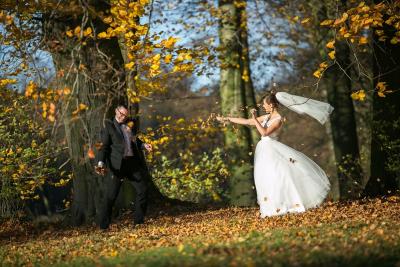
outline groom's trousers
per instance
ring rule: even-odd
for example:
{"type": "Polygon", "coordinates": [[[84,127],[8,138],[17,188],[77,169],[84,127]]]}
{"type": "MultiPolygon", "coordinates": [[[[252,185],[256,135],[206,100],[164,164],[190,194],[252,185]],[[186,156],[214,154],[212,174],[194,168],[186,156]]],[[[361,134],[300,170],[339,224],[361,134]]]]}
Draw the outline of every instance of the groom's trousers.
{"type": "Polygon", "coordinates": [[[117,170],[110,169],[104,178],[104,189],[105,187],[102,203],[99,213],[100,228],[107,229],[111,221],[112,213],[112,209],[119,192],[123,179],[127,179],[134,186],[136,193],[133,209],[134,209],[134,223],[137,224],[143,223],[147,208],[147,187],[146,172],[141,165],[138,159],[134,157],[127,157],[122,160],[121,168],[117,170]]]}

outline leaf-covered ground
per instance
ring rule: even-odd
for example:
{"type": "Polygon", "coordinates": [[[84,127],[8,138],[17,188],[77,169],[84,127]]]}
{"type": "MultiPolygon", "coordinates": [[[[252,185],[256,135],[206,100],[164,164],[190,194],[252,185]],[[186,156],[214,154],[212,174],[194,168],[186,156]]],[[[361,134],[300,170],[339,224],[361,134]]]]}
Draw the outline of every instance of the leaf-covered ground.
{"type": "Polygon", "coordinates": [[[133,227],[128,214],[115,221],[109,231],[102,231],[90,226],[77,228],[64,228],[54,225],[39,228],[27,223],[23,224],[4,222],[0,230],[0,266],[29,265],[44,265],[79,266],[83,265],[96,266],[124,265],[165,266],[298,266],[400,266],[400,197],[393,196],[383,199],[363,200],[345,203],[326,203],[322,207],[302,213],[263,219],[258,218],[258,208],[234,208],[210,209],[201,211],[173,208],[163,212],[153,212],[144,225],[133,227]]]}

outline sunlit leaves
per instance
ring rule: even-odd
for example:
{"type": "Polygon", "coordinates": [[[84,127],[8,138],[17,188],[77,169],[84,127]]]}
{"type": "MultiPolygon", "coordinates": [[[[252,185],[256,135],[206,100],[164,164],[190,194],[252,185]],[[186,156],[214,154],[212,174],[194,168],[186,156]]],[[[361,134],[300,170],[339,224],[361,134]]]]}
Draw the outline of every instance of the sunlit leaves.
{"type": "Polygon", "coordinates": [[[386,94],[393,92],[392,90],[388,90],[387,87],[386,82],[378,82],[376,86],[376,88],[378,96],[382,97],[386,97],[386,94]]]}
{"type": "Polygon", "coordinates": [[[87,110],[89,107],[86,105],[82,103],[78,104],[80,105],[77,105],[76,109],[73,111],[72,112],[72,116],[75,117],[80,113],[87,110]]]}
{"type": "MultiPolygon", "coordinates": [[[[381,29],[385,24],[393,26],[397,33],[400,32],[400,19],[397,15],[400,8],[397,2],[392,4],[382,2],[375,5],[368,5],[364,2],[362,2],[357,6],[349,9],[341,15],[341,17],[334,20],[326,20],[320,23],[321,25],[339,29],[337,38],[350,38],[351,42],[357,41],[359,45],[364,45],[369,43],[367,37],[362,34],[362,31],[372,28],[376,29],[376,33],[380,36],[379,40],[383,42],[386,38],[381,29]],[[384,21],[384,16],[389,17],[384,21]]],[[[392,44],[397,44],[396,38],[395,36],[392,44]]]]}
{"type": "Polygon", "coordinates": [[[140,98],[138,96],[136,92],[129,88],[127,90],[127,94],[128,100],[132,103],[136,103],[140,102],[140,98]]]}
{"type": "Polygon", "coordinates": [[[334,49],[335,40],[331,41],[326,44],[326,47],[330,49],[334,49]]]}
{"type": "Polygon", "coordinates": [[[18,201],[18,199],[25,200],[38,198],[37,194],[40,187],[46,183],[53,184],[63,177],[68,182],[66,174],[54,168],[54,161],[60,152],[59,146],[50,146],[49,132],[45,128],[46,123],[40,116],[36,116],[38,112],[42,112],[42,117],[51,121],[53,120],[56,112],[56,103],[43,101],[40,105],[40,109],[33,101],[37,101],[31,96],[36,94],[45,100],[45,94],[40,95],[33,82],[28,85],[30,92],[27,96],[0,87],[0,126],[0,142],[2,145],[0,148],[0,175],[2,178],[2,184],[0,197],[0,201],[18,201]]]}
{"type": "Polygon", "coordinates": [[[0,79],[0,88],[7,87],[5,86],[17,83],[17,80],[15,79],[0,79]]]}
{"type": "Polygon", "coordinates": [[[330,59],[334,60],[335,58],[335,53],[337,52],[334,51],[332,51],[328,53],[328,55],[330,58],[330,59]]]}
{"type": "Polygon", "coordinates": [[[320,78],[321,78],[324,71],[328,68],[328,64],[325,62],[323,62],[319,64],[319,68],[313,73],[313,76],[319,79],[320,78]]]}
{"type": "Polygon", "coordinates": [[[365,91],[362,89],[360,90],[359,90],[355,92],[354,91],[351,95],[351,98],[354,100],[364,101],[366,97],[365,91]]]}
{"type": "Polygon", "coordinates": [[[163,40],[161,43],[165,48],[170,49],[174,47],[175,43],[179,40],[178,38],[170,37],[166,40],[163,40]]]}

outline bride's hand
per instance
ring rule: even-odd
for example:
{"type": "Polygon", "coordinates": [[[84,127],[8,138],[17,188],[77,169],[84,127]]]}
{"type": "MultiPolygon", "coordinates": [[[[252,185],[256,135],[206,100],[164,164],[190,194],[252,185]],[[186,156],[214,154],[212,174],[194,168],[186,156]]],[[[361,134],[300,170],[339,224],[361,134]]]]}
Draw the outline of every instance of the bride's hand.
{"type": "Polygon", "coordinates": [[[253,119],[256,119],[257,114],[257,110],[254,108],[250,110],[251,114],[253,119]]]}

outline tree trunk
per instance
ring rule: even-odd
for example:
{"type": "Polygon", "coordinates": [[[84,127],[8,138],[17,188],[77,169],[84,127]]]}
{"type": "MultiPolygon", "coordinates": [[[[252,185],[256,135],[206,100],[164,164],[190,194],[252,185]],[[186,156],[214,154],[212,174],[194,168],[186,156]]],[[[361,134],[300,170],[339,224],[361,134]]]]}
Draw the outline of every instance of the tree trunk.
{"type": "MultiPolygon", "coordinates": [[[[327,70],[327,82],[328,86],[327,91],[328,99],[335,109],[330,118],[332,129],[335,156],[336,160],[339,184],[340,198],[344,199],[355,198],[359,197],[361,191],[362,179],[362,170],[360,164],[360,159],[355,116],[353,102],[350,96],[352,88],[352,84],[349,76],[351,71],[340,69],[339,65],[335,65],[327,70]]],[[[337,62],[344,68],[350,67],[350,54],[347,44],[338,44],[336,47],[337,62]]]]}
{"type": "MultiPolygon", "coordinates": [[[[360,195],[362,183],[362,169],[360,163],[359,147],[357,134],[355,112],[353,102],[350,96],[352,89],[352,83],[350,78],[351,72],[350,70],[351,62],[349,47],[344,42],[337,42],[335,46],[337,64],[326,70],[324,82],[326,86],[328,100],[334,108],[334,110],[330,117],[331,129],[333,146],[337,168],[337,183],[339,187],[339,194],[342,199],[356,198],[360,195]]],[[[331,16],[330,12],[332,7],[331,2],[323,3],[318,10],[317,14],[319,22],[331,16]]],[[[324,47],[320,49],[322,56],[327,57],[326,53],[325,44],[329,38],[329,33],[325,30],[321,30],[316,33],[318,39],[320,39],[324,47]]],[[[346,7],[346,0],[341,0],[342,7],[346,7]]],[[[334,6],[338,5],[335,2],[334,6]]]]}
{"type": "MultiPolygon", "coordinates": [[[[57,81],[59,88],[68,87],[72,89],[71,95],[63,104],[63,122],[65,126],[65,133],[74,176],[73,183],[73,198],[71,210],[72,223],[78,225],[97,216],[98,205],[102,204],[105,190],[103,179],[94,173],[93,166],[95,162],[88,158],[88,149],[92,149],[96,152],[95,145],[100,139],[100,133],[104,120],[114,117],[114,108],[119,103],[127,103],[126,92],[127,86],[134,87],[134,75],[125,73],[124,65],[126,54],[126,48],[117,38],[93,40],[89,40],[85,45],[79,44],[74,40],[67,38],[65,33],[68,26],[73,29],[85,20],[85,13],[82,7],[82,14],[75,14],[78,16],[59,16],[45,17],[44,32],[52,54],[56,69],[64,71],[65,76],[57,81]],[[72,113],[78,109],[79,104],[84,104],[88,107],[88,111],[80,111],[76,117],[72,113]],[[62,44],[64,46],[54,46],[55,43],[62,44]]],[[[134,199],[134,190],[128,183],[124,184],[117,199],[116,208],[128,208],[134,199]]],[[[84,27],[92,26],[95,34],[105,31],[109,27],[91,13],[86,19],[91,18],[91,23],[84,27]]],[[[110,9],[110,5],[105,1],[94,0],[89,3],[92,11],[105,13],[110,9]]],[[[166,198],[161,194],[156,186],[150,181],[149,199],[153,202],[161,201],[165,202],[166,198]]],[[[134,104],[131,108],[135,114],[138,110],[138,105],[134,104]]]]}
{"type": "MultiPolygon", "coordinates": [[[[256,108],[256,101],[254,89],[251,76],[250,62],[249,53],[248,36],[247,19],[246,6],[240,6],[238,9],[239,14],[238,19],[239,30],[240,58],[240,69],[242,76],[242,86],[245,93],[245,114],[247,114],[247,117],[250,117],[250,108],[256,108]]],[[[258,131],[255,127],[250,127],[252,147],[253,147],[253,150],[260,139],[260,135],[258,131]]]]}
{"type": "MultiPolygon", "coordinates": [[[[73,29],[77,26],[81,26],[84,20],[91,21],[84,27],[92,26],[95,34],[106,30],[107,26],[99,18],[86,16],[84,8],[82,6],[82,14],[78,14],[74,20],[71,16],[65,16],[58,14],[45,20],[44,27],[46,37],[50,48],[55,39],[65,46],[53,49],[53,59],[57,70],[63,70],[65,76],[59,80],[59,88],[70,87],[72,92],[68,99],[63,102],[63,119],[65,130],[74,177],[73,182],[73,198],[71,210],[73,223],[78,225],[95,216],[104,193],[103,184],[101,178],[94,174],[92,161],[87,156],[88,149],[95,149],[95,144],[99,139],[100,132],[104,119],[112,117],[115,104],[125,95],[125,84],[123,72],[123,59],[116,38],[96,40],[88,40],[86,46],[66,37],[65,33],[68,26],[73,29]],[[87,112],[83,110],[76,115],[72,113],[79,109],[79,104],[85,104],[88,108],[87,112]]],[[[111,8],[105,1],[92,1],[89,3],[96,12],[105,12],[111,8]]]]}
{"type": "MultiPolygon", "coordinates": [[[[394,92],[389,94],[385,97],[380,97],[375,91],[373,98],[372,133],[371,150],[371,176],[367,183],[364,193],[367,196],[377,196],[395,192],[400,186],[400,178],[399,167],[390,169],[388,165],[399,165],[400,152],[399,150],[400,106],[400,93],[399,89],[400,81],[400,45],[394,45],[390,43],[395,31],[392,26],[384,24],[384,33],[387,37],[386,41],[382,42],[378,40],[380,37],[374,34],[374,44],[373,42],[374,56],[373,70],[374,78],[374,89],[379,82],[386,82],[386,87],[394,92]]],[[[376,5],[382,1],[375,1],[376,5]]]]}
{"type": "MultiPolygon", "coordinates": [[[[238,19],[239,14],[233,0],[220,0],[219,5],[222,12],[222,16],[220,20],[219,34],[221,45],[221,52],[220,56],[221,64],[220,85],[221,105],[222,113],[226,115],[228,114],[232,116],[246,117],[247,115],[244,110],[246,103],[246,95],[244,89],[240,65],[241,61],[240,57],[241,53],[241,49],[239,43],[239,37],[237,34],[239,30],[238,19]]],[[[230,191],[230,200],[232,205],[246,206],[255,204],[255,194],[251,163],[251,159],[249,156],[251,149],[251,136],[249,128],[235,125],[234,128],[229,127],[225,134],[225,144],[231,159],[231,175],[229,183],[230,191]]]]}

